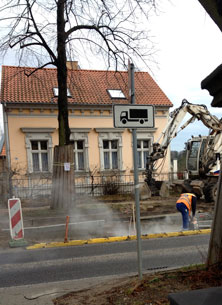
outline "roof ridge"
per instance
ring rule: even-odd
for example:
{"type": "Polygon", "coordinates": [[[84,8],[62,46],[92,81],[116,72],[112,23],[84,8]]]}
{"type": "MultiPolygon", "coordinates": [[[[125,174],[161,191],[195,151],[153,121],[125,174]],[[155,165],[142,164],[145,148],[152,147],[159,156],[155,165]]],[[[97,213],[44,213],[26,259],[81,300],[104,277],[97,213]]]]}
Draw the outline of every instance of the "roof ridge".
{"type": "MultiPolygon", "coordinates": [[[[77,69],[79,70],[73,69],[68,69],[68,71],[73,71],[94,72],[99,72],[116,73],[128,73],[128,71],[124,70],[117,71],[115,70],[105,70],[87,69],[77,69]]],[[[28,69],[46,70],[55,70],[58,68],[43,68],[39,69],[36,67],[23,66],[7,65],[2,65],[2,67],[11,68],[28,69]]],[[[149,74],[148,72],[144,71],[135,71],[135,73],[144,73],[149,74]]]]}
{"type": "MultiPolygon", "coordinates": [[[[123,73],[128,73],[128,71],[124,70],[125,71],[121,70],[123,71],[108,70],[104,70],[88,69],[81,69],[77,70],[73,69],[74,70],[70,69],[72,71],[80,71],[95,72],[108,72],[123,73]]],[[[135,71],[135,73],[147,73],[149,72],[143,71],[135,71]]]]}
{"type": "Polygon", "coordinates": [[[13,66],[9,65],[2,65],[2,69],[3,67],[6,68],[12,68],[27,69],[31,69],[44,70],[48,70],[46,69],[51,70],[56,70],[56,68],[39,68],[39,69],[36,67],[19,66],[11,65],[13,66]]]}

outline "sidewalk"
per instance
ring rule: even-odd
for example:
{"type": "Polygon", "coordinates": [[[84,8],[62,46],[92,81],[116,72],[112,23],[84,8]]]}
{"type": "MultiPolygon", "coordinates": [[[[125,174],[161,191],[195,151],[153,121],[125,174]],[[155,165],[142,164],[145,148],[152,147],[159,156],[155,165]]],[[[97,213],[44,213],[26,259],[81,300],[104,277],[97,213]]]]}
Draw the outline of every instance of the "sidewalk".
{"type": "MultiPolygon", "coordinates": [[[[89,289],[102,283],[107,282],[110,286],[110,288],[118,284],[122,284],[125,277],[127,276],[105,276],[103,277],[89,278],[81,280],[75,280],[59,282],[47,283],[38,284],[34,285],[18,286],[6,288],[0,288],[0,305],[53,305],[53,299],[71,292],[89,289]]],[[[130,274],[131,276],[136,274],[130,274]]]]}

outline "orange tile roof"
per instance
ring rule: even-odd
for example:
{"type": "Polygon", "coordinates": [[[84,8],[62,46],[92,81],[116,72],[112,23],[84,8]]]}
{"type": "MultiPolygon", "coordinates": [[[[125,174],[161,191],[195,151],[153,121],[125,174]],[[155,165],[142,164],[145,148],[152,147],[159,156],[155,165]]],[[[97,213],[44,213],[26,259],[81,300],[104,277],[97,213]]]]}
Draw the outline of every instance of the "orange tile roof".
{"type": "Polygon", "coordinates": [[[5,144],[3,144],[2,151],[0,153],[0,157],[5,157],[6,155],[6,149],[5,144]]]}
{"type": "MultiPolygon", "coordinates": [[[[29,74],[35,69],[28,67],[3,66],[2,69],[1,102],[14,103],[56,103],[57,101],[53,94],[53,87],[57,87],[57,70],[52,68],[38,70],[29,77],[25,74],[29,74]]],[[[117,99],[112,99],[107,92],[107,89],[121,89],[127,98],[129,98],[128,89],[128,73],[126,72],[86,70],[68,70],[68,87],[73,98],[69,98],[69,103],[79,105],[83,104],[100,105],[110,105],[114,103],[129,103],[129,100],[117,99]]],[[[172,107],[171,102],[157,84],[147,72],[135,72],[135,92],[136,104],[147,104],[172,107]]]]}

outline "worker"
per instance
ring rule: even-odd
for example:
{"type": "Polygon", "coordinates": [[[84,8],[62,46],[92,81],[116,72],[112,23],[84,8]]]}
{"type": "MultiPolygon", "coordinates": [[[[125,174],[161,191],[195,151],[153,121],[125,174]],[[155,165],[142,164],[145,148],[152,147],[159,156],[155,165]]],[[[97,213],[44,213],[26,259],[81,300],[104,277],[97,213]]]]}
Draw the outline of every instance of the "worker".
{"type": "Polygon", "coordinates": [[[182,214],[182,218],[183,224],[182,230],[189,230],[190,228],[190,224],[191,222],[194,226],[197,225],[197,221],[195,217],[196,209],[197,196],[192,193],[183,193],[177,201],[176,203],[176,207],[178,211],[182,214]],[[191,213],[192,211],[192,215],[191,217],[191,213]]]}

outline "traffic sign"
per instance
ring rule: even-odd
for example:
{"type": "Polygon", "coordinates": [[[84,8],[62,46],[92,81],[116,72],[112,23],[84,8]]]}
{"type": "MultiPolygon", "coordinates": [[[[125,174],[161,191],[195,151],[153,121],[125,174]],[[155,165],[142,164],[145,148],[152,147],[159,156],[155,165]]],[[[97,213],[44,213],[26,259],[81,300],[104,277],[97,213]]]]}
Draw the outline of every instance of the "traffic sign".
{"type": "Polygon", "coordinates": [[[113,113],[114,127],[121,128],[153,128],[154,126],[154,107],[151,105],[126,105],[120,104],[122,105],[114,105],[113,108],[113,113]]]}

